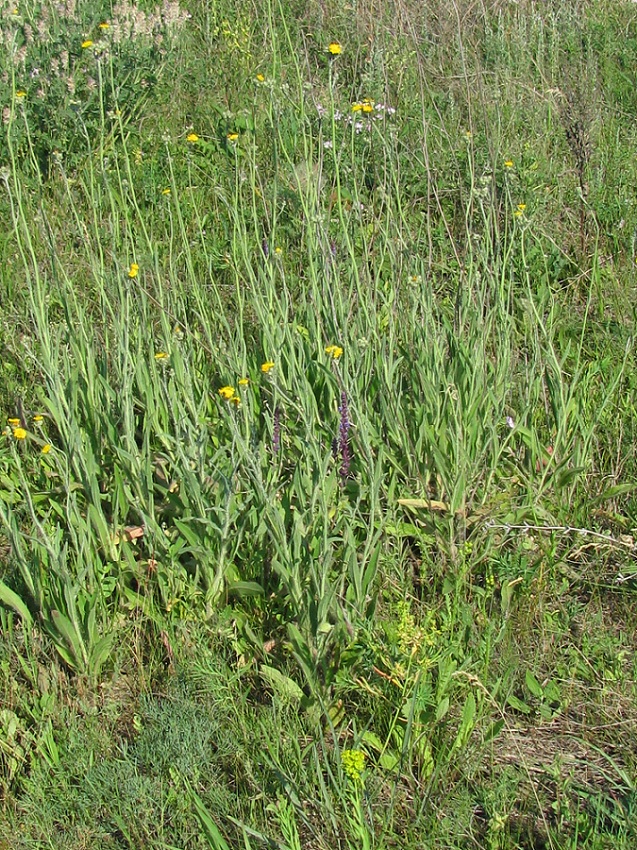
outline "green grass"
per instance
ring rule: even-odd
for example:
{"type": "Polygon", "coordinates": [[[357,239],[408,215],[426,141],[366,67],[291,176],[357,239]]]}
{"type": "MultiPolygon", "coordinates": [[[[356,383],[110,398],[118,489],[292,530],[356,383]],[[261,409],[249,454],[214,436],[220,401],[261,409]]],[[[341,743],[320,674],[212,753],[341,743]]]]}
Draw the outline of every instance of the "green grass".
{"type": "Polygon", "coordinates": [[[383,3],[357,13],[336,3],[192,4],[187,15],[175,5],[57,7],[43,1],[2,11],[1,254],[0,401],[7,425],[0,448],[0,848],[343,848],[630,849],[637,831],[635,644],[635,284],[634,63],[637,11],[633,3],[383,3]]]}

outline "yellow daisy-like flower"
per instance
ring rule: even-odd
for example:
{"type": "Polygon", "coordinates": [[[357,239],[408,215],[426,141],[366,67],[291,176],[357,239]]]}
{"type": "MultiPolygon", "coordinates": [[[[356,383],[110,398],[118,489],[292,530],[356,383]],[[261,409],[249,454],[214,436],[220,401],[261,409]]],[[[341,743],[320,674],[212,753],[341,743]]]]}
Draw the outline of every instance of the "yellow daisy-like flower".
{"type": "Polygon", "coordinates": [[[504,161],[504,166],[508,169],[512,168],[514,165],[514,161],[509,159],[504,161]]]}
{"type": "Polygon", "coordinates": [[[523,213],[526,208],[526,204],[524,203],[519,203],[517,206],[517,210],[523,213]]]}
{"type": "Polygon", "coordinates": [[[235,406],[239,406],[241,400],[239,396],[233,396],[232,398],[231,396],[230,402],[235,404],[235,406]]]}
{"type": "Polygon", "coordinates": [[[195,132],[189,134],[186,138],[187,142],[191,143],[195,143],[198,142],[200,138],[195,132]]]}
{"type": "Polygon", "coordinates": [[[157,360],[162,360],[168,358],[168,353],[163,351],[162,351],[155,353],[154,357],[156,361],[157,360]]]}
{"type": "Polygon", "coordinates": [[[227,141],[231,143],[235,143],[238,139],[240,135],[236,132],[231,132],[227,134],[227,141]]]}
{"type": "Polygon", "coordinates": [[[336,56],[342,54],[342,47],[340,43],[336,41],[332,41],[328,46],[327,50],[332,56],[336,56]]]}
{"type": "Polygon", "coordinates": [[[83,41],[81,45],[82,49],[87,49],[93,46],[93,41],[89,39],[88,39],[84,41],[83,41]]]}
{"type": "Polygon", "coordinates": [[[343,348],[337,345],[330,345],[325,348],[326,354],[334,359],[337,359],[341,357],[343,353],[343,348]]]}
{"type": "Polygon", "coordinates": [[[274,250],[274,252],[276,255],[280,255],[283,253],[283,249],[279,246],[276,246],[274,250]]]}
{"type": "Polygon", "coordinates": [[[167,196],[171,194],[171,190],[170,188],[166,188],[162,190],[162,194],[167,196]]]}
{"type": "Polygon", "coordinates": [[[99,24],[99,29],[103,30],[107,30],[110,28],[110,24],[107,22],[103,22],[99,24]]]}
{"type": "Polygon", "coordinates": [[[50,443],[47,443],[42,446],[41,450],[41,454],[45,454],[44,455],[48,454],[51,450],[52,446],[50,443]]]}
{"type": "Polygon", "coordinates": [[[246,386],[249,384],[249,380],[247,377],[243,377],[238,380],[238,385],[241,386],[246,386]]]}
{"type": "Polygon", "coordinates": [[[362,111],[365,113],[370,113],[374,111],[374,107],[373,102],[369,101],[371,100],[367,100],[363,102],[362,107],[362,111]]]}
{"type": "Polygon", "coordinates": [[[363,104],[359,102],[355,102],[357,103],[353,103],[351,108],[353,113],[354,112],[358,112],[363,110],[363,104]]]}
{"type": "Polygon", "coordinates": [[[231,386],[227,385],[228,386],[221,387],[218,391],[219,395],[226,400],[230,401],[235,395],[235,388],[231,386]]]}
{"type": "Polygon", "coordinates": [[[263,74],[259,73],[260,74],[257,74],[255,79],[256,79],[257,82],[262,83],[265,81],[265,77],[263,74]]]}
{"type": "Polygon", "coordinates": [[[265,361],[261,366],[261,372],[265,374],[269,373],[274,367],[275,366],[274,362],[270,361],[265,361]]]}
{"type": "Polygon", "coordinates": [[[136,278],[138,274],[139,270],[139,265],[136,263],[131,263],[128,274],[128,277],[132,279],[136,278]]]}
{"type": "Polygon", "coordinates": [[[43,415],[38,414],[33,416],[33,422],[36,423],[40,423],[42,422],[44,418],[43,415]]]}
{"type": "Polygon", "coordinates": [[[13,418],[8,418],[8,424],[13,427],[19,427],[21,423],[21,419],[16,417],[11,417],[13,418]]]}
{"type": "Polygon", "coordinates": [[[27,432],[24,428],[20,427],[13,428],[13,437],[17,440],[24,440],[27,436],[27,432]]]}
{"type": "Polygon", "coordinates": [[[23,90],[20,90],[15,93],[15,97],[21,99],[25,98],[27,94],[27,92],[23,90]]]}

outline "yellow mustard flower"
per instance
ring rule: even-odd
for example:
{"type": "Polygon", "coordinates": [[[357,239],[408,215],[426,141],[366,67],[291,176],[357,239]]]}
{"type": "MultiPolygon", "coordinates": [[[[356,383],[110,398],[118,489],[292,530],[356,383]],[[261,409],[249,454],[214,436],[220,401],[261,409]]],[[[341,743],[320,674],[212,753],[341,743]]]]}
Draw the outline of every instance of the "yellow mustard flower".
{"type": "Polygon", "coordinates": [[[219,395],[223,397],[226,400],[231,400],[235,395],[235,388],[231,386],[227,385],[228,386],[221,387],[218,391],[219,395]]]}
{"type": "Polygon", "coordinates": [[[8,424],[12,426],[12,427],[16,427],[20,426],[21,422],[21,419],[16,417],[11,417],[13,418],[8,418],[8,424]]]}
{"type": "Polygon", "coordinates": [[[274,362],[270,361],[265,361],[261,366],[261,372],[265,374],[269,373],[274,367],[275,366],[274,362]]]}
{"type": "Polygon", "coordinates": [[[327,50],[332,56],[336,56],[342,54],[342,47],[340,43],[336,41],[332,41],[328,46],[327,50]]]}
{"type": "Polygon", "coordinates": [[[47,443],[43,445],[41,449],[41,453],[46,455],[47,454],[51,451],[52,445],[49,443],[47,443]]]}
{"type": "Polygon", "coordinates": [[[26,97],[27,93],[27,92],[23,90],[18,90],[20,91],[16,91],[15,96],[17,98],[22,99],[26,97]]]}
{"type": "Polygon", "coordinates": [[[227,141],[231,143],[235,143],[238,139],[240,135],[236,132],[231,132],[227,134],[227,141]]]}
{"type": "Polygon", "coordinates": [[[355,102],[357,103],[353,103],[351,108],[353,112],[357,112],[362,111],[363,107],[363,104],[359,102],[355,102]]]}
{"type": "Polygon", "coordinates": [[[243,377],[238,380],[238,385],[241,386],[246,386],[249,384],[249,380],[247,377],[243,377]]]}
{"type": "Polygon", "coordinates": [[[107,30],[110,28],[110,24],[107,22],[103,22],[99,24],[99,29],[103,30],[107,30]]]}
{"type": "Polygon", "coordinates": [[[20,427],[13,428],[13,437],[18,440],[23,440],[27,437],[27,432],[24,428],[20,427]]]}
{"type": "Polygon", "coordinates": [[[280,255],[283,253],[283,249],[279,246],[276,246],[274,250],[274,252],[276,255],[280,255]]]}
{"type": "Polygon", "coordinates": [[[362,111],[366,113],[370,113],[374,111],[374,104],[372,100],[368,98],[363,100],[362,107],[362,111]]]}
{"type": "Polygon", "coordinates": [[[262,74],[260,73],[256,75],[256,81],[260,83],[263,83],[265,80],[265,76],[262,74]]]}
{"type": "Polygon", "coordinates": [[[133,262],[130,266],[128,274],[128,277],[132,279],[136,278],[138,274],[139,270],[139,266],[137,263],[133,262]]]}
{"type": "Polygon", "coordinates": [[[157,360],[162,360],[168,358],[168,353],[163,351],[162,351],[155,353],[154,357],[156,361],[157,360]]]}
{"type": "Polygon", "coordinates": [[[88,39],[84,41],[83,41],[81,45],[82,49],[87,49],[93,46],[93,41],[89,39],[88,39]]]}
{"type": "Polygon", "coordinates": [[[170,188],[166,188],[162,190],[162,194],[165,195],[169,195],[171,194],[171,190],[170,188]]]}
{"type": "Polygon", "coordinates": [[[526,204],[524,203],[519,203],[517,206],[517,210],[521,212],[524,212],[526,208],[526,204]]]}
{"type": "Polygon", "coordinates": [[[509,159],[504,161],[504,166],[508,169],[512,168],[514,165],[514,161],[509,159]]]}
{"type": "Polygon", "coordinates": [[[36,423],[40,423],[42,422],[44,418],[43,415],[38,414],[33,416],[33,422],[36,423]]]}
{"type": "Polygon", "coordinates": [[[341,762],[345,773],[355,784],[361,780],[361,775],[365,767],[366,757],[364,751],[347,749],[341,753],[341,762]]]}
{"type": "Polygon", "coordinates": [[[343,353],[342,347],[333,344],[326,347],[325,350],[326,354],[334,359],[337,359],[341,357],[343,353]]]}
{"type": "Polygon", "coordinates": [[[191,143],[195,143],[198,142],[200,138],[195,132],[189,134],[186,138],[187,142],[191,143]]]}

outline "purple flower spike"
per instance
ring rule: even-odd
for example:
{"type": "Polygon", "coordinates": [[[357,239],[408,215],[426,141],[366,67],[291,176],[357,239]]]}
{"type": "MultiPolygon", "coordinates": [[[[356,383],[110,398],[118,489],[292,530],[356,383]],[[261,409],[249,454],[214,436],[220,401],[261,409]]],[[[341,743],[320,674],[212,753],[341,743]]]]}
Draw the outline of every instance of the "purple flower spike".
{"type": "Polygon", "coordinates": [[[277,405],[274,412],[273,423],[273,428],[272,449],[274,454],[278,453],[280,448],[281,428],[281,418],[280,409],[277,405]]]}
{"type": "Polygon", "coordinates": [[[269,246],[267,240],[264,238],[262,242],[262,250],[263,254],[266,259],[269,257],[269,246]]]}
{"type": "Polygon", "coordinates": [[[340,475],[344,479],[348,476],[350,468],[351,460],[349,441],[349,432],[351,425],[346,393],[342,391],[341,398],[341,403],[339,408],[340,418],[338,446],[341,460],[340,475]]]}

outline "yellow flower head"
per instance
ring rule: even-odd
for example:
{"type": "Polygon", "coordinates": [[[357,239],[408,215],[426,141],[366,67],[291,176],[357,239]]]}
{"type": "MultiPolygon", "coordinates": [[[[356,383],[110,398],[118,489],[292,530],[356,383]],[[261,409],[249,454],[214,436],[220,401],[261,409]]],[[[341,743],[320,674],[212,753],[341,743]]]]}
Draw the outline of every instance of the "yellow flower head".
{"type": "Polygon", "coordinates": [[[342,54],[342,47],[340,43],[336,41],[332,41],[329,45],[327,49],[332,56],[336,56],[342,54]]]}
{"type": "Polygon", "coordinates": [[[519,203],[517,206],[517,210],[523,213],[526,208],[526,204],[524,203],[519,203]]]}
{"type": "Polygon", "coordinates": [[[163,351],[162,351],[155,353],[154,357],[156,361],[157,360],[162,360],[168,358],[168,353],[163,351]]]}
{"type": "Polygon", "coordinates": [[[326,354],[334,359],[337,359],[341,357],[343,353],[342,347],[335,345],[330,345],[325,348],[326,354]]]}
{"type": "Polygon", "coordinates": [[[193,132],[188,135],[186,139],[188,143],[194,143],[198,142],[200,137],[195,133],[193,132]]]}
{"type": "Polygon", "coordinates": [[[133,279],[137,276],[139,271],[139,267],[137,263],[132,263],[130,266],[129,270],[128,275],[129,278],[133,279]]]}
{"type": "Polygon", "coordinates": [[[261,372],[265,374],[269,373],[274,367],[275,366],[274,362],[270,361],[265,361],[261,366],[261,372]]]}
{"type": "Polygon", "coordinates": [[[21,422],[20,418],[14,417],[7,419],[9,425],[13,427],[17,427],[20,426],[21,422]]]}
{"type": "Polygon", "coordinates": [[[372,102],[368,100],[367,100],[363,102],[362,107],[362,111],[365,113],[370,113],[374,111],[374,106],[372,102]]]}
{"type": "Polygon", "coordinates": [[[256,81],[260,83],[263,83],[265,80],[265,76],[262,74],[260,73],[256,75],[256,81]]]}
{"type": "Polygon", "coordinates": [[[52,447],[50,443],[47,443],[43,445],[41,449],[41,453],[46,455],[50,452],[52,447]]]}
{"type": "Polygon", "coordinates": [[[44,418],[42,415],[38,414],[33,416],[33,422],[36,423],[40,423],[42,422],[44,418]]]}
{"type": "Polygon", "coordinates": [[[353,103],[351,108],[353,113],[354,112],[358,112],[363,110],[363,104],[359,102],[355,102],[357,103],[353,103]]]}
{"type": "Polygon", "coordinates": [[[166,188],[162,190],[162,194],[165,195],[169,195],[171,194],[171,190],[170,188],[166,188]]]}
{"type": "Polygon", "coordinates": [[[276,246],[274,250],[274,252],[276,255],[280,255],[283,253],[283,249],[279,246],[276,246]]]}
{"type": "Polygon", "coordinates": [[[107,30],[110,28],[110,24],[107,22],[103,22],[99,24],[99,28],[102,30],[107,30]]]}
{"type": "Polygon", "coordinates": [[[512,168],[514,165],[514,161],[509,159],[504,161],[504,166],[508,169],[512,168]]]}
{"type": "Polygon", "coordinates": [[[239,406],[241,400],[239,396],[233,396],[232,398],[231,396],[230,402],[235,404],[235,406],[239,406]]]}
{"type": "Polygon", "coordinates": [[[24,428],[20,427],[13,428],[13,435],[16,440],[23,440],[27,437],[27,432],[24,428]]]}
{"type": "Polygon", "coordinates": [[[87,49],[93,46],[93,41],[89,39],[88,39],[84,41],[83,41],[81,45],[82,49],[87,49]]]}
{"type": "Polygon", "coordinates": [[[16,91],[15,96],[15,97],[21,99],[26,97],[27,93],[27,92],[23,90],[16,91]]]}
{"type": "Polygon", "coordinates": [[[222,387],[218,390],[219,395],[226,400],[229,401],[235,396],[235,388],[229,385],[222,387]]]}
{"type": "Polygon", "coordinates": [[[249,380],[247,377],[243,377],[238,380],[238,385],[241,386],[246,386],[249,384],[249,380]]]}
{"type": "Polygon", "coordinates": [[[359,750],[354,750],[346,749],[341,754],[341,762],[345,773],[355,783],[361,781],[361,775],[365,767],[366,758],[365,753],[359,750]]]}
{"type": "Polygon", "coordinates": [[[238,139],[240,135],[236,132],[231,132],[227,134],[227,141],[231,143],[235,143],[238,139]]]}

